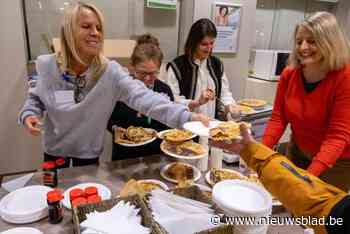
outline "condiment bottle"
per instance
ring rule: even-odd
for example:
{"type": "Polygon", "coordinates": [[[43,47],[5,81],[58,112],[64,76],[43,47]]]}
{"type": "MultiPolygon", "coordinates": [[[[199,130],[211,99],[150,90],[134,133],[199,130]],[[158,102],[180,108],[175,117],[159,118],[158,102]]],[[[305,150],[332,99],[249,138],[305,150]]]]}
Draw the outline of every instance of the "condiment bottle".
{"type": "Polygon", "coordinates": [[[43,184],[46,186],[52,187],[56,187],[58,183],[56,166],[55,162],[51,161],[47,161],[49,162],[45,162],[42,164],[43,176],[43,184]]]}
{"type": "Polygon", "coordinates": [[[63,198],[63,197],[62,193],[58,190],[54,190],[47,193],[48,213],[49,211],[48,219],[51,224],[56,224],[62,221],[63,217],[63,211],[61,201],[63,198]]]}

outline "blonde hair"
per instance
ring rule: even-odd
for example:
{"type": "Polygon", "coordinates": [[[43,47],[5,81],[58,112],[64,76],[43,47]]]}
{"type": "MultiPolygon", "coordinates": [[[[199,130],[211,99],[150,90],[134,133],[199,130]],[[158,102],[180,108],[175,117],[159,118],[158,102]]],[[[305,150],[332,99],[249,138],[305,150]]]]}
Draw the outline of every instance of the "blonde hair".
{"type": "Polygon", "coordinates": [[[102,44],[103,49],[104,33],[104,21],[102,13],[94,6],[89,4],[78,2],[77,4],[70,8],[65,12],[64,18],[61,26],[60,33],[61,51],[58,57],[58,62],[61,70],[66,71],[71,71],[72,69],[73,62],[78,62],[84,65],[90,65],[92,70],[92,79],[97,81],[104,72],[106,68],[107,64],[107,59],[103,55],[102,48],[99,55],[94,58],[90,64],[86,64],[82,59],[77,49],[77,44],[75,38],[77,31],[78,16],[80,12],[84,9],[90,10],[94,12],[101,26],[102,44]]]}
{"type": "Polygon", "coordinates": [[[154,61],[159,63],[159,67],[161,65],[163,58],[163,54],[159,46],[159,41],[157,38],[150,34],[143,34],[137,38],[137,43],[132,53],[131,58],[131,65],[135,66],[136,65],[143,62],[150,60],[154,61]]]}
{"type": "Polygon", "coordinates": [[[289,59],[289,65],[293,67],[298,67],[301,65],[299,60],[297,56],[296,45],[296,36],[299,29],[303,28],[311,32],[314,38],[316,46],[319,49],[322,56],[323,57],[322,66],[329,71],[338,70],[343,68],[350,60],[350,47],[349,42],[345,35],[341,29],[334,15],[330,13],[326,12],[317,12],[301,23],[296,26],[294,34],[294,46],[293,50],[289,59]]]}

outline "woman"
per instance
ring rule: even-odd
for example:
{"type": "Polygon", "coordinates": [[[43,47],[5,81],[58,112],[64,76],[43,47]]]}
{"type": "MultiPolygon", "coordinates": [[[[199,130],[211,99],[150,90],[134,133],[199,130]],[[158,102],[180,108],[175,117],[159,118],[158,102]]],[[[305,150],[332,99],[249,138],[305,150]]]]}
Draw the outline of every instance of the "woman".
{"type": "Polygon", "coordinates": [[[167,82],[171,88],[177,102],[185,104],[192,110],[198,113],[203,113],[212,118],[218,118],[223,119],[228,111],[233,110],[235,106],[235,102],[229,89],[229,83],[224,71],[223,64],[217,57],[211,55],[217,33],[216,28],[212,21],[204,18],[197,21],[193,24],[191,28],[185,44],[185,54],[176,58],[171,62],[167,64],[167,82]]]}
{"type": "Polygon", "coordinates": [[[350,187],[350,180],[346,179],[350,177],[350,83],[350,49],[348,41],[342,32],[334,16],[326,12],[318,12],[297,26],[294,37],[295,41],[294,48],[290,57],[290,64],[282,73],[277,92],[272,115],[263,138],[263,143],[271,148],[277,144],[287,125],[291,124],[292,134],[292,139],[288,155],[296,165],[305,169],[329,183],[348,191],[350,187]]]}
{"type": "MultiPolygon", "coordinates": [[[[173,95],[169,86],[157,78],[163,57],[163,53],[159,47],[158,39],[146,33],[138,38],[136,47],[135,47],[131,56],[131,61],[129,70],[133,77],[143,82],[150,89],[167,97],[172,101],[174,101],[173,95]]],[[[114,142],[114,131],[116,130],[116,126],[126,128],[130,126],[137,126],[154,129],[158,132],[169,128],[167,126],[149,117],[142,115],[122,102],[117,102],[111,117],[108,123],[108,130],[112,133],[114,142]]],[[[149,144],[132,148],[123,146],[113,142],[112,160],[118,160],[150,155],[160,153],[160,140],[158,139],[149,144]]]]}
{"type": "Polygon", "coordinates": [[[228,15],[229,11],[227,6],[220,6],[219,10],[219,14],[215,17],[215,22],[217,26],[228,26],[228,15]]]}
{"type": "Polygon", "coordinates": [[[185,107],[171,103],[167,98],[146,88],[142,82],[134,80],[126,73],[118,63],[106,59],[102,53],[104,37],[104,28],[102,15],[98,9],[91,5],[83,3],[78,3],[65,13],[63,24],[61,28],[61,55],[46,55],[37,57],[36,68],[40,78],[34,91],[30,93],[19,115],[19,122],[25,125],[27,130],[33,135],[40,135],[40,130],[38,126],[43,118],[43,134],[44,160],[54,160],[59,156],[66,157],[66,167],[71,158],[74,166],[98,164],[98,158],[103,150],[104,132],[109,118],[117,101],[124,102],[131,107],[172,127],[181,127],[183,123],[190,120],[202,120],[207,124],[207,120],[204,116],[190,113],[185,107]]]}

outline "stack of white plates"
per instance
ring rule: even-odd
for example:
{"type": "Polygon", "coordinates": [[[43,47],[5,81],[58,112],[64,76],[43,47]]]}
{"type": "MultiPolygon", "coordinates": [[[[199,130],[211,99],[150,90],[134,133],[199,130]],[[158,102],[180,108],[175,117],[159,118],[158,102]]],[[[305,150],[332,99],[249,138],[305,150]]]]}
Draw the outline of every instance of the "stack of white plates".
{"type": "Polygon", "coordinates": [[[47,207],[46,194],[53,189],[45,186],[35,185],[37,186],[30,186],[19,189],[12,192],[6,195],[0,202],[0,214],[2,219],[10,223],[20,224],[33,222],[42,219],[48,215],[47,207]]]}
{"type": "Polygon", "coordinates": [[[42,232],[37,229],[28,227],[18,227],[20,228],[16,228],[10,229],[6,231],[0,233],[1,234],[43,234],[42,232]]]}

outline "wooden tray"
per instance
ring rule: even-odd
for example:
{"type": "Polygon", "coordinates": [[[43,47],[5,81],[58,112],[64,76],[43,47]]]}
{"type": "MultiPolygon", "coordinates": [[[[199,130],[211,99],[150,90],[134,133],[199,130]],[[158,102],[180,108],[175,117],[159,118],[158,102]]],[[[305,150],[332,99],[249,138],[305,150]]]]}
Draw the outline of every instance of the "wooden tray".
{"type": "Polygon", "coordinates": [[[156,222],[154,220],[150,211],[142,199],[137,195],[126,197],[120,197],[102,201],[102,202],[94,204],[88,204],[72,208],[72,213],[74,228],[74,234],[81,234],[80,227],[80,223],[86,219],[86,214],[96,210],[97,211],[105,211],[110,209],[120,201],[127,201],[136,206],[136,208],[140,208],[140,214],[142,218],[141,224],[146,227],[150,228],[152,234],[163,234],[156,222]]]}

